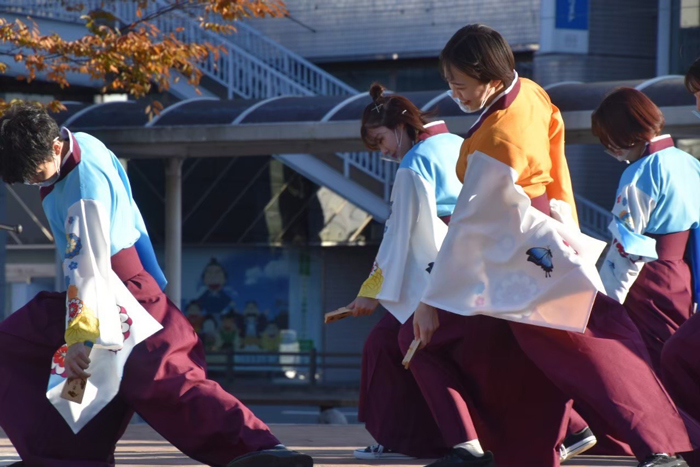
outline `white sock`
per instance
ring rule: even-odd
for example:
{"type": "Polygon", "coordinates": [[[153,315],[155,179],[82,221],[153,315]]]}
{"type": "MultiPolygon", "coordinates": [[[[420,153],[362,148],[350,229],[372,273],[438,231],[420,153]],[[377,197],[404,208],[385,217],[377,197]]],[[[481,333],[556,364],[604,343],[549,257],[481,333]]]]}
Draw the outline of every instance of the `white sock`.
{"type": "Polygon", "coordinates": [[[279,444],[274,447],[274,448],[279,449],[286,449],[286,446],[282,444],[279,444]]]}
{"type": "Polygon", "coordinates": [[[467,450],[468,452],[476,457],[483,457],[484,453],[482,448],[478,439],[473,439],[475,440],[468,441],[454,446],[454,448],[461,448],[467,450]]]}

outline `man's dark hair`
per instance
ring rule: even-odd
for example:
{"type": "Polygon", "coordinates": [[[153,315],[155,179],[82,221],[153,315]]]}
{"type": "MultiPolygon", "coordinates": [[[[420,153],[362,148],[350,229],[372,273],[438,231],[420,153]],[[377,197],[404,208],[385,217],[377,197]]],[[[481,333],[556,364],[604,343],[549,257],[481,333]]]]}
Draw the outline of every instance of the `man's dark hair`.
{"type": "Polygon", "coordinates": [[[700,90],[700,57],[690,66],[685,76],[685,86],[690,93],[694,94],[700,90]]]}
{"type": "Polygon", "coordinates": [[[59,128],[56,122],[42,106],[22,102],[12,105],[0,118],[0,176],[5,183],[21,183],[34,177],[38,170],[39,165],[51,159],[53,152],[53,142],[59,135],[59,128]]]}
{"type": "Polygon", "coordinates": [[[496,30],[481,24],[470,24],[457,31],[447,43],[440,54],[440,70],[443,76],[447,77],[452,67],[481,82],[486,83],[492,80],[500,80],[506,88],[513,82],[514,76],[515,61],[513,53],[506,40],[496,30]]]}

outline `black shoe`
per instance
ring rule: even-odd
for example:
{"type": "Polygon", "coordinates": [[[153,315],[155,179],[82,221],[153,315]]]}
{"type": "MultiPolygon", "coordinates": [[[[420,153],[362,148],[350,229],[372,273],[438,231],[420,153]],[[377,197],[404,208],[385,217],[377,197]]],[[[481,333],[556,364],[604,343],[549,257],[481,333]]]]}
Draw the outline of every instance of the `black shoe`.
{"type": "Polygon", "coordinates": [[[688,464],[681,458],[665,455],[667,454],[655,454],[648,457],[644,460],[638,464],[638,467],[688,467],[688,464]]]}
{"type": "Polygon", "coordinates": [[[473,455],[465,449],[461,448],[453,448],[446,456],[430,464],[425,467],[456,467],[460,466],[469,467],[493,467],[495,466],[493,454],[489,451],[486,451],[482,457],[477,457],[473,455]]]}
{"type": "Polygon", "coordinates": [[[588,426],[582,430],[576,433],[567,436],[559,448],[561,462],[570,459],[592,448],[597,443],[597,439],[588,426]]]}
{"type": "Polygon", "coordinates": [[[249,453],[238,457],[229,463],[226,467],[313,467],[313,459],[307,455],[281,447],[249,453]]]}

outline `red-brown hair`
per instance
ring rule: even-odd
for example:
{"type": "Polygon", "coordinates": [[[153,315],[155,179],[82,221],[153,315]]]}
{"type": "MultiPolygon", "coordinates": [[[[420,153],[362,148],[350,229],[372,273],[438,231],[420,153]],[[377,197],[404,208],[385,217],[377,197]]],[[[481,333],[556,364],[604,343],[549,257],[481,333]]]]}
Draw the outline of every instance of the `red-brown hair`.
{"type": "Polygon", "coordinates": [[[647,142],[660,134],[665,122],[662,112],[644,93],[632,88],[618,88],[606,96],[593,113],[591,119],[593,133],[606,148],[617,149],[626,149],[643,142],[647,142]]]}
{"type": "Polygon", "coordinates": [[[424,125],[428,123],[428,114],[419,110],[411,101],[404,97],[396,94],[384,95],[385,88],[380,84],[375,82],[371,86],[369,92],[373,102],[366,107],[362,115],[361,136],[364,143],[370,150],[379,150],[378,142],[367,133],[369,129],[385,126],[392,131],[402,123],[405,127],[412,142],[417,142],[419,135],[426,131],[424,125]]]}

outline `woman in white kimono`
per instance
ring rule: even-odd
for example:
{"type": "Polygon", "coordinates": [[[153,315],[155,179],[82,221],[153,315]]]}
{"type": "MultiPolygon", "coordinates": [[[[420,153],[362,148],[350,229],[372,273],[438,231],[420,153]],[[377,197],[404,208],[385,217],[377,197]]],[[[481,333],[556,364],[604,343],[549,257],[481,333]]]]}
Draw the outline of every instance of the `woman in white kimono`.
{"type": "Polygon", "coordinates": [[[364,423],[378,444],[354,451],[357,458],[380,460],[414,457],[438,457],[448,450],[413,377],[401,364],[402,356],[398,341],[399,328],[410,316],[418,303],[437,252],[447,231],[447,225],[461,187],[455,172],[455,167],[463,139],[448,132],[443,121],[428,122],[425,115],[410,100],[398,95],[384,95],[382,86],[376,83],[369,89],[373,102],[364,110],[361,133],[367,148],[382,151],[384,158],[400,163],[391,196],[391,214],[386,223],[384,236],[370,275],[361,287],[357,297],[348,307],[358,316],[371,314],[380,302],[388,311],[372,330],[364,346],[358,419],[364,423]]]}

